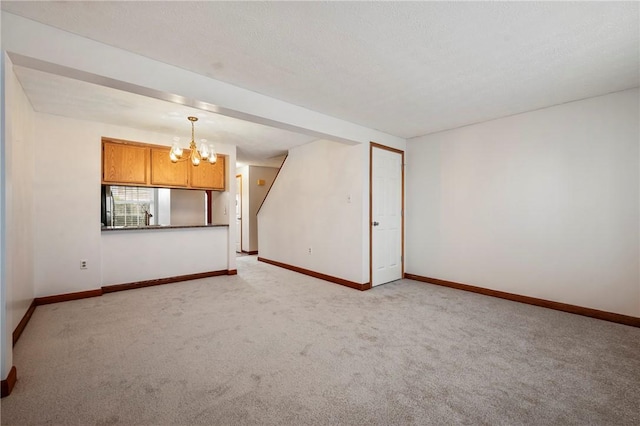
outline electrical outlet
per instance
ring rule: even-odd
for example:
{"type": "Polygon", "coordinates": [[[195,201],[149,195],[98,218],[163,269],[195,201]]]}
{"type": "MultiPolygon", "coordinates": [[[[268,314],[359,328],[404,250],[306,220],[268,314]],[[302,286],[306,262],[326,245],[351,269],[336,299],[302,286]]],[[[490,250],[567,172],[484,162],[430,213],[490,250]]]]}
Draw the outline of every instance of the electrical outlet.
{"type": "Polygon", "coordinates": [[[88,265],[87,267],[87,260],[80,260],[80,269],[87,269],[88,265]]]}
{"type": "Polygon", "coordinates": [[[312,254],[312,247],[309,247],[308,250],[308,254],[312,254]]]}

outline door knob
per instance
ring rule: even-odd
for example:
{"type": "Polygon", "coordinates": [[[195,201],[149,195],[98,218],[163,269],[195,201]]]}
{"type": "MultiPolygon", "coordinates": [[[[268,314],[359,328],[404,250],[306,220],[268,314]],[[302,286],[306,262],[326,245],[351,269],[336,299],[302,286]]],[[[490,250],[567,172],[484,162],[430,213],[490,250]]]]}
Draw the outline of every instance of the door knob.
{"type": "Polygon", "coordinates": [[[373,222],[373,226],[378,226],[379,224],[379,222],[375,221],[373,222]]]}

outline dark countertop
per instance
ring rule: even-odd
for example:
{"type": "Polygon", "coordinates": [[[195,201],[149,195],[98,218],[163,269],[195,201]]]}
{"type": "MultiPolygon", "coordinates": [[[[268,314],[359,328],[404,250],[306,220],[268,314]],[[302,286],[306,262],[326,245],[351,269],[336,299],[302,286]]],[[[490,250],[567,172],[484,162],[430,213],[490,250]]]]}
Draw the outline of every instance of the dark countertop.
{"type": "Polygon", "coordinates": [[[143,230],[148,230],[171,229],[200,228],[223,227],[228,227],[228,224],[211,224],[207,225],[161,225],[139,226],[130,226],[126,227],[122,226],[116,227],[112,227],[102,226],[100,231],[120,231],[143,230]]]}

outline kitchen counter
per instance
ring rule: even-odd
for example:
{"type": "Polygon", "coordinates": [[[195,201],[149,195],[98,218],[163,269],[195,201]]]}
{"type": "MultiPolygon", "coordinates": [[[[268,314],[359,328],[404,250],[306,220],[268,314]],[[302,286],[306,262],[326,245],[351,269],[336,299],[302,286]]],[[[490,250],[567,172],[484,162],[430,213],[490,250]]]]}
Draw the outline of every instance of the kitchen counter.
{"type": "Polygon", "coordinates": [[[120,231],[143,230],[172,229],[199,228],[226,227],[230,226],[227,224],[210,224],[208,225],[160,225],[138,226],[115,226],[109,227],[105,226],[101,227],[101,231],[105,232],[108,231],[120,231]]]}
{"type": "Polygon", "coordinates": [[[159,226],[115,228],[104,228],[101,234],[102,286],[115,285],[211,272],[229,271],[229,260],[231,256],[235,256],[234,247],[229,247],[229,232],[231,228],[227,225],[202,225],[198,226],[159,226]]]}

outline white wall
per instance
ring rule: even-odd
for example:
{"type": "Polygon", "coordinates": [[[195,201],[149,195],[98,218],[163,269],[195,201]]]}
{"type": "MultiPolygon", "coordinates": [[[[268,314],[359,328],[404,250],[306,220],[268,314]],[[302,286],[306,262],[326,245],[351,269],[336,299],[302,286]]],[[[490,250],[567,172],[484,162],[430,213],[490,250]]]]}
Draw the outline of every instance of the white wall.
{"type": "Polygon", "coordinates": [[[33,123],[34,112],[22,89],[13,71],[13,65],[8,57],[2,52],[3,61],[2,65],[3,69],[2,148],[2,163],[0,167],[2,175],[2,186],[1,193],[3,210],[2,239],[3,239],[1,272],[3,289],[0,309],[2,309],[2,379],[6,378],[12,365],[12,334],[34,299],[34,279],[32,266],[33,250],[33,174],[34,170],[33,151],[34,144],[33,123]]]}
{"type": "Polygon", "coordinates": [[[171,205],[170,213],[171,221],[171,225],[202,225],[206,224],[206,194],[204,190],[171,189],[171,195],[170,199],[171,205]]]}
{"type": "Polygon", "coordinates": [[[634,316],[640,316],[639,187],[639,93],[637,89],[583,100],[414,139],[407,143],[407,191],[406,272],[415,274],[634,316]]]}
{"type": "Polygon", "coordinates": [[[33,182],[34,164],[32,160],[32,151],[35,145],[33,138],[33,116],[34,112],[14,73],[8,71],[7,76],[11,79],[11,83],[7,85],[7,96],[12,105],[11,109],[7,111],[8,123],[6,130],[10,134],[6,148],[6,189],[7,205],[7,251],[6,256],[8,281],[12,287],[12,328],[16,327],[28,309],[34,297],[34,280],[32,264],[33,252],[33,182]]]}
{"type": "Polygon", "coordinates": [[[6,87],[7,103],[12,106],[7,111],[7,143],[5,147],[6,162],[5,179],[7,225],[6,236],[7,249],[6,258],[7,265],[6,277],[12,288],[12,302],[10,307],[12,320],[11,324],[14,329],[26,312],[34,297],[32,260],[33,254],[33,216],[32,212],[33,202],[33,181],[34,165],[32,159],[32,151],[34,147],[33,132],[33,118],[34,112],[12,69],[8,69],[6,75],[9,80],[6,87]]]}
{"type": "MultiPolygon", "coordinates": [[[[162,145],[172,145],[172,135],[168,135],[101,123],[78,120],[46,114],[34,113],[35,140],[39,142],[33,156],[38,171],[34,175],[34,252],[33,261],[36,297],[96,289],[102,286],[100,211],[101,140],[103,136],[162,145]],[[81,259],[88,260],[88,268],[82,271],[78,265],[81,259]]],[[[222,154],[228,155],[227,179],[235,175],[235,147],[216,143],[216,149],[222,154]]],[[[228,269],[235,269],[235,246],[231,245],[228,251],[228,269]]],[[[235,242],[235,229],[229,229],[231,240],[235,242]]],[[[232,184],[229,188],[235,198],[235,189],[232,184]]],[[[129,253],[135,253],[135,246],[129,253]]],[[[173,272],[170,276],[181,274],[173,272]]]]}
{"type": "Polygon", "coordinates": [[[228,226],[217,227],[176,229],[109,231],[103,233],[102,238],[103,285],[112,285],[205,272],[227,270],[227,240],[228,226]]]}
{"type": "MultiPolygon", "coordinates": [[[[229,193],[228,191],[212,191],[211,203],[212,221],[213,224],[229,224],[231,215],[235,214],[235,206],[231,214],[229,208],[230,204],[229,193]]],[[[235,178],[231,184],[235,186],[235,178]]],[[[232,202],[235,203],[235,200],[232,202]]]]}
{"type": "Polygon", "coordinates": [[[156,213],[156,217],[151,219],[153,224],[167,225],[171,224],[171,188],[157,188],[156,213]]]}
{"type": "Polygon", "coordinates": [[[368,263],[363,266],[363,261],[368,259],[368,235],[364,238],[363,231],[368,228],[368,179],[364,166],[368,163],[368,146],[360,145],[351,146],[324,140],[320,140],[291,150],[258,215],[258,232],[260,256],[265,258],[359,283],[368,283],[368,263]],[[308,254],[308,247],[312,247],[312,254],[308,254]],[[347,201],[351,194],[351,202],[347,201]]]}
{"type": "Polygon", "coordinates": [[[32,267],[33,249],[33,181],[34,165],[32,159],[32,152],[34,147],[33,120],[34,112],[21,87],[14,73],[11,61],[3,55],[4,67],[3,149],[4,153],[2,171],[3,175],[4,219],[3,235],[4,241],[3,278],[4,292],[2,300],[3,355],[2,370],[2,379],[6,378],[12,363],[12,333],[28,309],[34,298],[34,276],[32,267]]]}
{"type": "Polygon", "coordinates": [[[6,166],[6,150],[7,138],[6,125],[7,121],[5,104],[6,96],[5,97],[7,83],[5,77],[8,73],[8,69],[10,61],[3,50],[0,55],[0,127],[5,131],[0,131],[0,246],[0,380],[6,380],[12,366],[12,333],[10,321],[11,316],[8,312],[11,296],[11,292],[6,277],[6,190],[5,178],[6,166]]]}
{"type": "Polygon", "coordinates": [[[278,169],[271,167],[249,166],[248,178],[246,182],[243,177],[242,184],[243,188],[247,193],[249,200],[247,208],[248,215],[242,219],[246,221],[248,227],[248,245],[243,247],[245,251],[258,251],[258,210],[269,190],[273,181],[278,173],[278,169]],[[264,185],[258,185],[258,180],[264,180],[264,185]]]}

